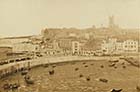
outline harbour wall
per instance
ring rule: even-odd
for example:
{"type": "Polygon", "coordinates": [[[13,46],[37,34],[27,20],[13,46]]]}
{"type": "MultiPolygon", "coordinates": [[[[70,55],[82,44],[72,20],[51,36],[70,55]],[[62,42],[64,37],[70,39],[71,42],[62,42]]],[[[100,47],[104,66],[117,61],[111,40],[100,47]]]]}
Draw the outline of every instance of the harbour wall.
{"type": "MultiPolygon", "coordinates": [[[[31,68],[45,64],[49,64],[58,63],[65,62],[78,61],[83,60],[81,61],[86,60],[84,61],[89,60],[109,60],[112,58],[108,57],[91,57],[75,56],[63,56],[59,57],[42,57],[30,60],[23,61],[10,63],[5,65],[0,66],[0,78],[6,77],[7,76],[20,71],[25,68],[31,68]]],[[[113,57],[113,59],[115,58],[119,58],[117,57],[113,57]]]]}

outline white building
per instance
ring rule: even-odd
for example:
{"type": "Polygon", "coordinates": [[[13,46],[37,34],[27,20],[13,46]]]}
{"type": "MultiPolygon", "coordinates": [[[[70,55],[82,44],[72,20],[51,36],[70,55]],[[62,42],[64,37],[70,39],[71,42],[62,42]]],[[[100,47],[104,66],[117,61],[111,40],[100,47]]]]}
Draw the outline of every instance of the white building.
{"type": "Polygon", "coordinates": [[[127,40],[123,42],[123,48],[126,53],[137,53],[138,51],[138,41],[131,40],[127,40]]]}
{"type": "Polygon", "coordinates": [[[119,54],[124,53],[123,44],[123,42],[117,42],[116,45],[116,54],[119,54]]]}
{"type": "Polygon", "coordinates": [[[115,54],[130,53],[137,53],[138,51],[138,42],[133,40],[127,40],[123,42],[117,42],[117,39],[110,39],[107,41],[103,41],[103,45],[102,43],[101,48],[104,54],[108,55],[115,54]]]}
{"type": "Polygon", "coordinates": [[[76,41],[72,41],[72,53],[75,54],[79,54],[80,52],[80,42],[76,41]]]}
{"type": "Polygon", "coordinates": [[[60,49],[59,46],[58,42],[55,40],[53,42],[53,49],[55,50],[59,50],[60,49]]]}
{"type": "Polygon", "coordinates": [[[108,55],[109,54],[114,54],[116,50],[116,47],[117,39],[110,39],[107,41],[103,41],[103,45],[102,43],[101,48],[104,54],[108,55]]]}

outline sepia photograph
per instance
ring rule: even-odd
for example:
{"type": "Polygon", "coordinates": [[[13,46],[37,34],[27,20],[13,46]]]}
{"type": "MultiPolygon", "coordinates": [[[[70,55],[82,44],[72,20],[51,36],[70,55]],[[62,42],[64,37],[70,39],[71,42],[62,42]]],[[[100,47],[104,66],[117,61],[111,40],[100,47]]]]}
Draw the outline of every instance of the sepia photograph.
{"type": "Polygon", "coordinates": [[[140,10],[140,0],[0,0],[0,92],[140,92],[140,10]]]}

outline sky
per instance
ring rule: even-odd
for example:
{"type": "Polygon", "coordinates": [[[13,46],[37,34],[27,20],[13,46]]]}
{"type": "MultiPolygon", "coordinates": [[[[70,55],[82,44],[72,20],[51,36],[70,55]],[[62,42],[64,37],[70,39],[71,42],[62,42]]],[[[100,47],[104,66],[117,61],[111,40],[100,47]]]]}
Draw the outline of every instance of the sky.
{"type": "Polygon", "coordinates": [[[115,23],[124,28],[139,28],[140,26],[140,10],[139,12],[140,6],[140,0],[0,0],[0,36],[17,36],[30,35],[39,34],[42,29],[47,28],[61,28],[66,27],[71,28],[69,27],[84,28],[88,28],[93,26],[91,25],[94,25],[98,27],[102,26],[100,25],[107,26],[108,24],[108,17],[112,15],[116,16],[115,17],[115,23]]]}

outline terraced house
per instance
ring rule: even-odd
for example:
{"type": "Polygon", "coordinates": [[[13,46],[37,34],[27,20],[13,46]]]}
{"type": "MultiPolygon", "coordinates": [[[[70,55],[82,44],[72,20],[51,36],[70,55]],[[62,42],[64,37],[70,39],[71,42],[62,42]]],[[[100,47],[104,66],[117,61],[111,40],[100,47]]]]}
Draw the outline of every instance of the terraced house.
{"type": "Polygon", "coordinates": [[[137,53],[138,51],[138,41],[132,40],[127,40],[123,42],[124,45],[123,46],[124,52],[129,53],[137,53]]]}
{"type": "Polygon", "coordinates": [[[102,45],[101,44],[101,48],[104,54],[106,55],[117,54],[130,53],[130,54],[134,53],[138,53],[138,41],[134,40],[129,39],[131,40],[120,41],[122,42],[117,41],[117,39],[109,39],[108,41],[104,41],[102,45]]]}

